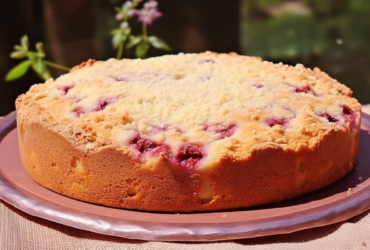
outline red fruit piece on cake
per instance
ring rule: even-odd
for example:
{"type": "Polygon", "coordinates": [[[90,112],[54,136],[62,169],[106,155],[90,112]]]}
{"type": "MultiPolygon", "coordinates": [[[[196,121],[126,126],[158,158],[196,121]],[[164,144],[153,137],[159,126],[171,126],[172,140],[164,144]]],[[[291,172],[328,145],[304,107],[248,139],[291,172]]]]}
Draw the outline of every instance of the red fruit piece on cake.
{"type": "Polygon", "coordinates": [[[154,156],[159,154],[159,153],[168,151],[169,148],[168,145],[158,143],[154,141],[139,134],[137,134],[134,138],[129,141],[129,144],[136,150],[142,154],[149,154],[149,156],[154,156]]]}
{"type": "Polygon", "coordinates": [[[74,115],[75,116],[79,118],[81,115],[85,114],[85,111],[81,109],[75,109],[77,110],[73,110],[72,112],[74,115]]]}
{"type": "Polygon", "coordinates": [[[289,122],[289,119],[284,117],[279,117],[281,118],[275,117],[270,117],[265,120],[265,122],[268,126],[272,127],[276,125],[280,125],[284,128],[286,127],[288,122],[289,122]]]}
{"type": "Polygon", "coordinates": [[[68,94],[69,90],[73,88],[75,86],[73,85],[65,85],[67,86],[62,86],[57,88],[62,91],[62,95],[64,95],[68,94]]]}
{"type": "Polygon", "coordinates": [[[186,144],[181,146],[176,156],[176,160],[178,164],[180,166],[185,168],[194,170],[198,167],[198,163],[205,155],[205,154],[202,148],[198,146],[186,144]]]}
{"type": "Polygon", "coordinates": [[[106,107],[110,105],[115,103],[117,100],[117,98],[115,97],[109,97],[111,98],[102,99],[98,101],[96,105],[93,109],[92,112],[96,112],[104,110],[106,107]]]}
{"type": "Polygon", "coordinates": [[[259,88],[263,88],[265,86],[261,84],[254,84],[251,86],[253,86],[259,89],[259,88]]]}
{"type": "Polygon", "coordinates": [[[208,132],[212,132],[216,133],[220,135],[220,139],[222,139],[226,137],[229,137],[233,135],[236,129],[236,125],[234,124],[224,125],[220,124],[222,125],[205,125],[205,126],[204,130],[208,132]]]}
{"type": "Polygon", "coordinates": [[[339,120],[335,118],[327,113],[322,113],[324,114],[320,114],[319,116],[325,118],[330,122],[334,122],[334,123],[338,121],[339,120]]]}
{"type": "Polygon", "coordinates": [[[355,112],[348,107],[347,106],[343,106],[343,116],[345,119],[347,121],[351,123],[355,122],[357,116],[355,112]]]}
{"type": "Polygon", "coordinates": [[[304,86],[306,87],[296,87],[295,90],[296,93],[302,93],[315,95],[314,91],[308,86],[304,86]]]}
{"type": "Polygon", "coordinates": [[[198,61],[200,62],[198,63],[203,64],[209,63],[214,64],[215,62],[215,60],[213,59],[203,59],[198,61]]]}

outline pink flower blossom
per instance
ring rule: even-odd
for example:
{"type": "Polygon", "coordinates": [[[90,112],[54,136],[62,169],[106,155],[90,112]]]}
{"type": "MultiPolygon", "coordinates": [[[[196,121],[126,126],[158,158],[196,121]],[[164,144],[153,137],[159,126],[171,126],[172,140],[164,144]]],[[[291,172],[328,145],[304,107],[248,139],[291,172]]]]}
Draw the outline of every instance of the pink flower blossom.
{"type": "Polygon", "coordinates": [[[121,13],[117,13],[115,17],[117,21],[121,21],[123,19],[123,15],[121,13]]]}
{"type": "Polygon", "coordinates": [[[144,4],[144,8],[147,9],[156,8],[158,6],[158,2],[156,1],[152,1],[154,0],[150,1],[144,4]]]}
{"type": "Polygon", "coordinates": [[[122,22],[120,26],[121,29],[125,29],[129,28],[129,24],[126,22],[122,22]]]}
{"type": "Polygon", "coordinates": [[[125,2],[124,6],[128,8],[131,8],[133,4],[131,1],[126,1],[128,2],[125,2]]]}
{"type": "Polygon", "coordinates": [[[137,14],[137,10],[133,9],[132,9],[128,11],[127,14],[129,17],[132,17],[136,15],[137,14]]]}
{"type": "Polygon", "coordinates": [[[147,25],[151,25],[154,20],[162,16],[161,12],[159,12],[157,8],[158,4],[157,1],[152,0],[144,4],[144,8],[136,12],[136,15],[138,15],[138,20],[144,24],[147,25]]]}

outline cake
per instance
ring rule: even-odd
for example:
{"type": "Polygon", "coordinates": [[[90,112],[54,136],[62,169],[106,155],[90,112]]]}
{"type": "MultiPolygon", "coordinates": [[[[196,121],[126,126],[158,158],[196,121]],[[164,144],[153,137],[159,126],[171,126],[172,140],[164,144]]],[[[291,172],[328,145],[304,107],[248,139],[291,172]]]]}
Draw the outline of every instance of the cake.
{"type": "Polygon", "coordinates": [[[243,208],[287,200],[320,189],[344,177],[354,166],[357,153],[360,128],[361,106],[352,96],[352,91],[317,68],[310,70],[301,65],[292,66],[271,63],[254,57],[207,52],[199,54],[179,54],[146,59],[132,59],[99,61],[89,60],[56,79],[49,79],[43,84],[33,85],[27,93],[19,96],[16,101],[18,132],[21,157],[25,169],[35,181],[46,188],[66,196],[83,201],[113,207],[151,211],[177,212],[214,211],[243,208]]]}

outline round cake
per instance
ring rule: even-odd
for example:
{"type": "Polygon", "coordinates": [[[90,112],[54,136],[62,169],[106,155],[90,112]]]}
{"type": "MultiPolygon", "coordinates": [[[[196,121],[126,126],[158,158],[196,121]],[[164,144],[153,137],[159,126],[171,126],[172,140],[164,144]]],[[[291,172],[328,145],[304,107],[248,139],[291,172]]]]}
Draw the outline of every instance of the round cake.
{"type": "Polygon", "coordinates": [[[44,84],[36,84],[25,94],[19,96],[16,102],[19,143],[22,162],[29,175],[39,184],[58,193],[80,200],[113,207],[151,211],[186,212],[236,209],[277,202],[320,189],[344,177],[353,167],[356,159],[360,129],[361,107],[357,100],[351,97],[352,91],[316,68],[312,70],[299,65],[295,67],[263,61],[259,58],[207,52],[200,54],[188,54],[170,55],[142,60],[133,59],[98,61],[90,60],[74,68],[70,72],[54,80],[50,79],[44,84]]]}

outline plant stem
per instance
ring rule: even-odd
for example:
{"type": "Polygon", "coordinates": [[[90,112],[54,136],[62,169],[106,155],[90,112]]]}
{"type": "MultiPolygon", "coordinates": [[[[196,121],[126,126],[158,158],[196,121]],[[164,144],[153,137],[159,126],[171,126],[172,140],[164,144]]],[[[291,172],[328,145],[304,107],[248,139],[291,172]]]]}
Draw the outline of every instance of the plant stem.
{"type": "MultiPolygon", "coordinates": [[[[142,38],[145,43],[149,42],[148,41],[147,31],[147,27],[143,22],[142,30],[143,34],[142,38]]],[[[147,50],[142,56],[141,58],[145,59],[146,57],[147,50]]]]}
{"type": "Polygon", "coordinates": [[[119,45],[117,53],[116,59],[121,59],[122,57],[123,52],[124,44],[122,41],[119,45]]]}
{"type": "Polygon", "coordinates": [[[147,31],[147,26],[143,23],[142,29],[143,31],[143,40],[146,41],[148,40],[147,31]]]}
{"type": "Polygon", "coordinates": [[[70,68],[54,63],[44,60],[43,60],[46,65],[59,69],[66,71],[70,71],[70,68]]]}

